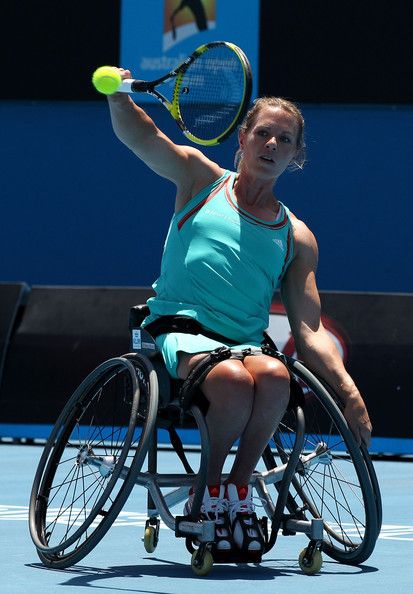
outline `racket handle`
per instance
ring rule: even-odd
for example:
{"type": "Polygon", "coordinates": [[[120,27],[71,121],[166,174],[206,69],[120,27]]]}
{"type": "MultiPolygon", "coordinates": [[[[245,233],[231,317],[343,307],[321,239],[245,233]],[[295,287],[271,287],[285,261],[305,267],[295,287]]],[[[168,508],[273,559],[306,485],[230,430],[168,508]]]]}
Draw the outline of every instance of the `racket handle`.
{"type": "Polygon", "coordinates": [[[130,93],[133,92],[147,92],[149,88],[149,84],[146,81],[134,79],[123,79],[120,88],[119,86],[118,92],[130,93]]]}

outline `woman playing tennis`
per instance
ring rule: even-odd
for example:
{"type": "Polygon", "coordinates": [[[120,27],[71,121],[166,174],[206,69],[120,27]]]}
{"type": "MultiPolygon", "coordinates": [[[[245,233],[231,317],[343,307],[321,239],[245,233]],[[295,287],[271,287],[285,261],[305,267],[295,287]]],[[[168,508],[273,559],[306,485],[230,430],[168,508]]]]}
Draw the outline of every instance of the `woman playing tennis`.
{"type": "MultiPolygon", "coordinates": [[[[262,98],[255,101],[239,129],[239,150],[237,154],[237,171],[225,170],[194,147],[177,145],[159,130],[151,118],[125,94],[117,93],[108,98],[113,127],[118,138],[157,174],[172,181],[176,187],[175,210],[165,244],[160,276],[154,285],[156,295],[149,300],[150,315],[146,323],[165,315],[181,314],[195,317],[206,330],[206,335],[170,333],[159,336],[157,342],[171,377],[184,379],[202,357],[223,344],[241,348],[260,345],[269,320],[269,310],[274,291],[279,286],[299,357],[306,365],[330,384],[343,402],[345,417],[358,443],[369,444],[372,427],[364,402],[354,382],[345,370],[341,357],[321,323],[320,300],[316,284],[317,244],[313,234],[279,199],[275,189],[279,178],[287,168],[304,166],[304,120],[295,104],[279,98],[262,98]],[[228,338],[227,342],[210,338],[208,331],[228,338]]],[[[222,361],[213,368],[202,383],[201,389],[209,404],[206,420],[211,440],[211,455],[206,489],[201,512],[215,519],[217,548],[222,551],[236,549],[260,553],[264,545],[260,525],[255,514],[249,482],[257,462],[281,419],[289,401],[289,374],[282,362],[264,354],[222,361]],[[221,484],[222,468],[233,443],[238,439],[239,447],[226,484],[221,484]]],[[[131,78],[131,72],[119,68],[122,78],[131,78]]],[[[184,511],[190,512],[191,494],[184,511]]]]}

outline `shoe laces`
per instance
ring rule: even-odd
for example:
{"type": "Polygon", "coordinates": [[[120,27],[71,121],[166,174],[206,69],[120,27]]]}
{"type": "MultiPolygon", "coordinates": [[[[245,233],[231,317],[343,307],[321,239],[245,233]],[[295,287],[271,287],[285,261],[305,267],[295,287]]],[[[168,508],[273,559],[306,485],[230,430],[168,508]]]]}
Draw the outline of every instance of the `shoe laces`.
{"type": "Polygon", "coordinates": [[[247,514],[249,515],[253,513],[255,508],[252,499],[249,498],[247,499],[231,502],[229,503],[231,514],[235,515],[237,513],[247,514]]]}
{"type": "MultiPolygon", "coordinates": [[[[254,497],[247,498],[243,500],[233,501],[228,502],[229,506],[229,511],[232,519],[238,512],[246,516],[251,516],[255,511],[255,507],[264,507],[265,499],[258,497],[254,497]],[[258,503],[254,503],[255,500],[258,503]]],[[[247,522],[251,521],[248,517],[247,522]]]]}
{"type": "Polygon", "coordinates": [[[207,514],[209,518],[218,521],[219,519],[219,514],[222,514],[228,511],[228,507],[229,503],[228,500],[222,498],[216,497],[210,497],[208,502],[203,503],[201,507],[201,513],[207,514]]]}

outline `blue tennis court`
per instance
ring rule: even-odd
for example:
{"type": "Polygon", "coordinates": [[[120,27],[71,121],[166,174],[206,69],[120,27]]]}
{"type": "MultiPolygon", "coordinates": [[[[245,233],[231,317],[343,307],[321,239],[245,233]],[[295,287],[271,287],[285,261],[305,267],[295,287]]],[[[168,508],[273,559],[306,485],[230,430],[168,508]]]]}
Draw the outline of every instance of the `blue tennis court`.
{"type": "MultiPolygon", "coordinates": [[[[413,486],[413,464],[408,461],[376,461],[375,466],[381,486],[383,501],[383,526],[373,555],[360,567],[340,565],[325,556],[321,572],[315,576],[305,576],[299,568],[297,558],[306,541],[306,536],[279,537],[277,544],[264,558],[260,565],[215,565],[209,576],[201,578],[194,575],[190,566],[190,556],[182,539],[176,539],[172,531],[161,527],[159,545],[151,556],[143,548],[142,538],[146,516],[146,490],[139,487],[135,488],[115,523],[101,542],[81,563],[65,570],[48,570],[40,563],[29,535],[27,518],[29,497],[33,477],[42,449],[40,445],[16,445],[2,444],[0,448],[3,479],[0,486],[0,513],[2,541],[1,574],[1,594],[72,592],[77,594],[93,588],[107,592],[128,592],[166,594],[179,594],[192,591],[207,592],[230,587],[231,591],[250,592],[257,586],[262,593],[280,594],[295,592],[354,592],[358,593],[405,592],[410,590],[413,579],[413,570],[410,562],[413,552],[413,520],[411,509],[413,486]]],[[[160,464],[172,472],[180,471],[176,455],[168,450],[160,453],[160,464]]],[[[198,459],[197,451],[189,454],[189,461],[198,459]]]]}

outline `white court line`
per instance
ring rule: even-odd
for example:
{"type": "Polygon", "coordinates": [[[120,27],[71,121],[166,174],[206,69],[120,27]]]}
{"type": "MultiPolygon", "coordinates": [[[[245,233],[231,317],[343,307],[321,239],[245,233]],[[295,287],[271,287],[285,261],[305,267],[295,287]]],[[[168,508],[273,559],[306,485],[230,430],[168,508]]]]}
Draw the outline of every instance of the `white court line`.
{"type": "MultiPolygon", "coordinates": [[[[0,521],[28,521],[29,506],[0,505],[0,521]]],[[[138,512],[126,511],[121,511],[112,526],[116,527],[133,526],[145,526],[147,518],[147,514],[138,512]]],[[[57,522],[59,524],[65,524],[71,515],[81,514],[83,518],[82,509],[72,508],[65,513],[62,514],[57,522]]],[[[77,522],[74,522],[73,525],[82,525],[82,519],[77,522]]],[[[166,529],[167,527],[162,521],[160,527],[166,529]]],[[[59,510],[58,508],[49,510],[54,511],[58,514],[59,510]]],[[[96,526],[99,522],[98,521],[91,524],[92,527],[96,526]]]]}
{"type": "MultiPolygon", "coordinates": [[[[387,540],[408,541],[413,542],[413,525],[384,524],[379,535],[379,539],[387,540]]],[[[113,527],[137,526],[144,527],[147,517],[146,513],[135,512],[131,511],[121,511],[113,524],[113,527]]],[[[23,521],[27,522],[29,506],[0,505],[0,521],[23,521]]],[[[63,524],[67,521],[70,511],[62,515],[58,522],[63,524]]],[[[72,508],[71,513],[77,513],[81,511],[73,508],[72,508]]],[[[165,524],[161,522],[161,528],[167,529],[165,524]]],[[[77,524],[81,525],[81,520],[77,524]]],[[[92,522],[92,527],[95,525],[92,522]]]]}

